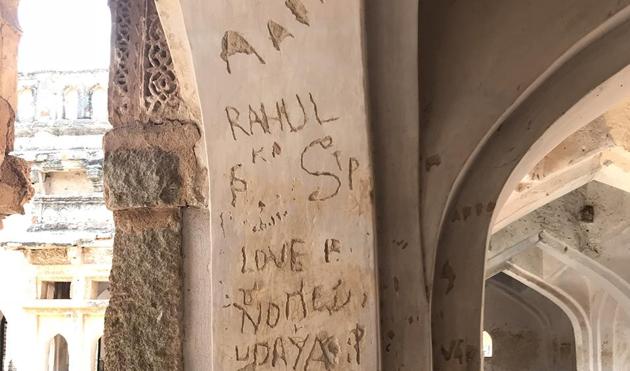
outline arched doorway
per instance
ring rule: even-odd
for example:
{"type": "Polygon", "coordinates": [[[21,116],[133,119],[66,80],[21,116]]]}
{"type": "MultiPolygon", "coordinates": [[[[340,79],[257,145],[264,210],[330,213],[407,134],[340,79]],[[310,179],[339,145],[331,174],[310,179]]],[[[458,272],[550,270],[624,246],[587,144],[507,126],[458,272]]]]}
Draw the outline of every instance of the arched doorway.
{"type": "Polygon", "coordinates": [[[443,217],[436,257],[432,303],[433,356],[435,368],[441,370],[476,370],[481,368],[481,324],[483,305],[486,249],[490,230],[497,212],[504,204],[508,194],[531,168],[566,137],[618,103],[628,93],[630,50],[625,40],[630,36],[630,22],[626,18],[621,21],[617,19],[602,26],[597,35],[586,40],[559,65],[554,67],[550,74],[498,123],[495,130],[483,143],[462,176],[456,191],[451,194],[449,205],[443,217]],[[452,356],[461,353],[459,359],[452,356]]]}
{"type": "Polygon", "coordinates": [[[107,91],[102,86],[98,85],[90,89],[90,94],[89,98],[91,118],[96,121],[107,121],[108,117],[107,98],[107,91]]]}
{"type": "Polygon", "coordinates": [[[79,116],[79,91],[74,87],[65,87],[63,94],[63,118],[66,120],[76,120],[79,116]]]}
{"type": "Polygon", "coordinates": [[[483,354],[484,358],[492,358],[493,356],[493,339],[491,335],[486,331],[484,331],[483,334],[482,338],[483,354]]]}
{"type": "Polygon", "coordinates": [[[482,335],[483,343],[484,369],[488,371],[548,370],[560,370],[565,371],[576,370],[575,339],[572,322],[560,307],[540,293],[506,274],[500,273],[487,280],[484,307],[484,331],[482,335]]]}
{"type": "Polygon", "coordinates": [[[33,89],[28,87],[25,87],[18,92],[18,99],[17,116],[17,120],[21,122],[32,122],[35,118],[35,111],[36,107],[35,98],[35,93],[33,89]]]}
{"type": "Polygon", "coordinates": [[[62,335],[58,334],[51,339],[49,343],[48,360],[48,364],[47,371],[69,371],[69,355],[68,344],[65,338],[62,335]]]}

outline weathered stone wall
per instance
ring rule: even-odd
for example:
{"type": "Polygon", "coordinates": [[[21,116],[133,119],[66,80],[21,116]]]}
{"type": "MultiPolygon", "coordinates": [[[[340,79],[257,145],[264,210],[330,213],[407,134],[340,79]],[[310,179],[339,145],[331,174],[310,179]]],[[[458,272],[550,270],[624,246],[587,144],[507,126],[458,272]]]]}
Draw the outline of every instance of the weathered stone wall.
{"type": "Polygon", "coordinates": [[[17,0],[11,0],[0,3],[0,67],[2,71],[0,78],[0,227],[4,216],[23,212],[23,206],[33,194],[28,177],[28,166],[24,161],[9,155],[13,148],[14,138],[14,126],[17,101],[16,97],[17,87],[17,48],[21,33],[17,20],[17,0]]]}

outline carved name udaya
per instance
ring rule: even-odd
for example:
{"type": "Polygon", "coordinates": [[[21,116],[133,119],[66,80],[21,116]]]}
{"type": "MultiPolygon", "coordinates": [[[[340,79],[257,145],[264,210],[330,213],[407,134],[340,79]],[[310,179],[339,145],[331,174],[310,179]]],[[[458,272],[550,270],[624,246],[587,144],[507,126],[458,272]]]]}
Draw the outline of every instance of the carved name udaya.
{"type": "Polygon", "coordinates": [[[362,345],[365,335],[365,328],[357,323],[352,329],[338,336],[332,335],[325,331],[303,335],[293,334],[274,337],[248,345],[241,346],[236,345],[234,349],[234,359],[238,362],[247,364],[238,371],[274,368],[300,370],[306,371],[311,370],[343,370],[346,365],[361,365],[362,345]]]}

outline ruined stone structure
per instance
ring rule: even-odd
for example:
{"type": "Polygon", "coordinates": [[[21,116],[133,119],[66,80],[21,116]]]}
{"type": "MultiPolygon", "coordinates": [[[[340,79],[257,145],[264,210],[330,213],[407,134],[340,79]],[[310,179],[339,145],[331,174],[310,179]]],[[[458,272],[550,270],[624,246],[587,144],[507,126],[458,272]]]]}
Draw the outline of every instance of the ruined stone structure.
{"type": "MultiPolygon", "coordinates": [[[[434,1],[215,0],[112,0],[112,56],[108,85],[110,130],[104,137],[103,192],[115,222],[110,301],[105,320],[105,363],[108,370],[397,370],[481,370],[483,329],[493,341],[493,354],[485,363],[490,370],[627,370],[628,292],[626,234],[627,132],[630,122],[625,104],[630,96],[630,0],[557,0],[544,2],[434,1]]],[[[14,207],[3,213],[15,213],[30,193],[28,186],[13,181],[14,207]]],[[[16,9],[3,0],[2,17],[10,23],[16,9]]]]}
{"type": "Polygon", "coordinates": [[[28,179],[28,168],[25,161],[10,155],[13,149],[14,137],[14,127],[17,98],[16,84],[17,80],[17,51],[20,34],[20,30],[17,20],[17,0],[3,1],[0,7],[1,14],[0,19],[0,26],[2,30],[0,49],[3,73],[0,82],[0,139],[0,178],[0,220],[9,215],[23,212],[23,206],[28,200],[33,192],[28,179]]]}
{"type": "Polygon", "coordinates": [[[19,75],[17,82],[18,108],[14,127],[15,139],[12,155],[30,163],[30,178],[35,192],[30,202],[24,206],[26,215],[7,218],[0,234],[0,310],[5,322],[0,370],[96,370],[104,355],[101,339],[104,331],[104,318],[109,296],[109,282],[114,228],[111,213],[105,207],[102,182],[103,164],[102,137],[111,127],[107,121],[107,70],[69,72],[39,72],[19,75]]]}

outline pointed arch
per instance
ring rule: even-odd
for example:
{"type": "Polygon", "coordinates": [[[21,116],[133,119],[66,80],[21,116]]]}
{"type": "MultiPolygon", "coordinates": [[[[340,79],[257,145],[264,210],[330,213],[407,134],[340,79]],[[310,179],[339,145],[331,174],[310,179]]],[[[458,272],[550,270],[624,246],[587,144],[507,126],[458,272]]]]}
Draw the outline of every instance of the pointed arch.
{"type": "Polygon", "coordinates": [[[432,302],[433,358],[436,368],[458,370],[464,367],[444,358],[440,350],[456,339],[463,339],[463,348],[470,350],[471,358],[465,367],[478,368],[481,362],[481,330],[483,303],[485,262],[489,232],[498,213],[510,193],[529,170],[547,153],[568,136],[617,104],[627,95],[630,82],[630,49],[626,43],[630,33],[630,20],[627,13],[622,18],[609,22],[569,52],[537,83],[536,87],[497,123],[496,128],[479,147],[459,179],[457,189],[451,193],[441,224],[435,263],[432,302]]]}
{"type": "Polygon", "coordinates": [[[48,358],[47,356],[48,364],[46,370],[49,371],[69,371],[69,352],[68,343],[64,336],[60,334],[56,334],[50,341],[48,345],[48,358]]]}
{"type": "Polygon", "coordinates": [[[17,111],[17,117],[18,121],[23,122],[30,122],[34,121],[35,117],[36,106],[35,99],[35,89],[28,87],[22,89],[18,92],[17,111]]]}
{"type": "Polygon", "coordinates": [[[69,86],[64,89],[63,96],[63,118],[67,120],[75,120],[79,118],[80,102],[79,91],[75,87],[69,86]]]}
{"type": "Polygon", "coordinates": [[[89,117],[95,121],[104,122],[108,120],[108,96],[107,89],[99,84],[89,89],[89,117]]]}

